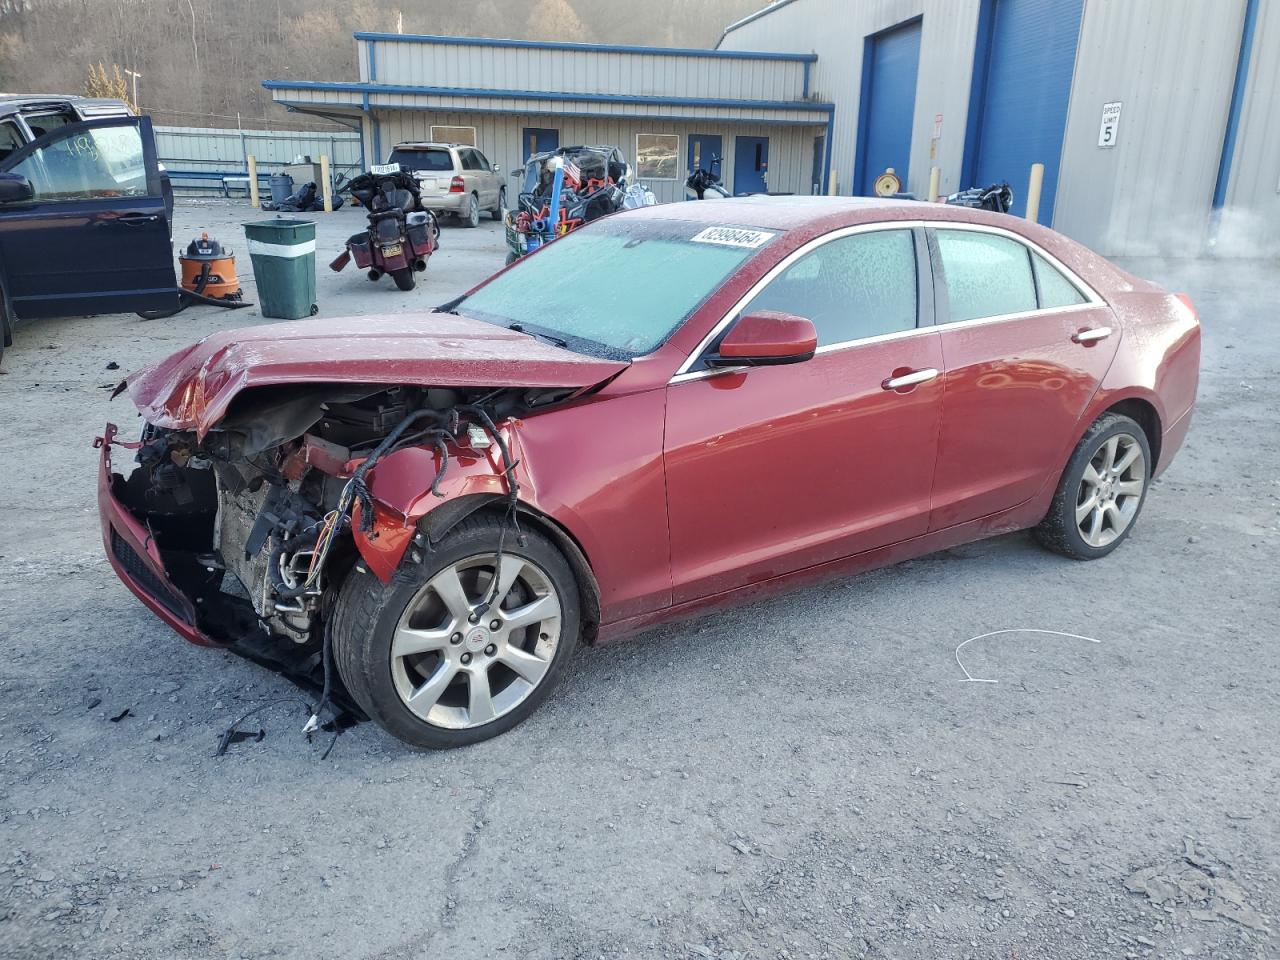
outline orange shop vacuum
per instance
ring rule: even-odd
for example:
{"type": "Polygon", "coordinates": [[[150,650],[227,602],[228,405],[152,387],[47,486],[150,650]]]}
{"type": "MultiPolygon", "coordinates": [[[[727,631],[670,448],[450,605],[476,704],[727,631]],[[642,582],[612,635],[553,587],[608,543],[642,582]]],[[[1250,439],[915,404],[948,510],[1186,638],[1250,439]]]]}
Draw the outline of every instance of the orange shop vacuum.
{"type": "Polygon", "coordinates": [[[172,307],[137,313],[143,320],[152,320],[170,317],[195,304],[201,304],[236,309],[253,306],[250,302],[244,301],[235,266],[234,256],[217,241],[210,239],[206,231],[191,242],[179,257],[181,269],[181,281],[177,291],[177,297],[172,307]]]}
{"type": "Polygon", "coordinates": [[[242,298],[242,292],[236,272],[235,259],[232,251],[224,249],[217,240],[210,239],[208,233],[204,232],[187,246],[185,254],[178,256],[181,267],[181,287],[185,290],[208,299],[237,301],[242,298]]]}

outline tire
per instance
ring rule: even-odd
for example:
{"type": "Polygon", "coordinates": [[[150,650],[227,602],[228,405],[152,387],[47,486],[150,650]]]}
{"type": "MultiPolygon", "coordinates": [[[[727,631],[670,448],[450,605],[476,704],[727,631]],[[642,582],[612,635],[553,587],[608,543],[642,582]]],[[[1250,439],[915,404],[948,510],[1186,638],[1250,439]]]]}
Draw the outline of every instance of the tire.
{"type": "Polygon", "coordinates": [[[1130,534],[1142,509],[1149,486],[1152,460],[1149,442],[1140,424],[1126,416],[1108,412],[1097,419],[1085,433],[1067,463],[1047,514],[1033,532],[1037,540],[1048,549],[1076,560],[1098,560],[1114,551],[1130,534]]]}
{"type": "Polygon", "coordinates": [[[344,582],[335,605],[333,629],[334,660],[347,690],[369,717],[398,739],[419,748],[446,749],[477,743],[505,732],[526,719],[555,687],[580,640],[580,590],[567,560],[547,537],[527,528],[523,547],[509,534],[505,541],[503,571],[514,570],[511,589],[476,625],[460,619],[443,597],[453,595],[452,608],[473,610],[492,582],[492,561],[503,523],[495,517],[484,515],[466,518],[418,563],[407,559],[389,585],[357,565],[344,582]],[[517,628],[489,632],[490,625],[537,612],[546,614],[517,628]],[[398,632],[404,644],[422,645],[423,652],[396,653],[398,632]],[[478,687],[472,685],[481,673],[486,680],[478,687]],[[456,583],[460,595],[446,587],[456,583]],[[520,567],[507,567],[515,559],[520,567]]]}
{"type": "Polygon", "coordinates": [[[502,221],[506,205],[506,189],[504,185],[499,191],[497,206],[490,211],[493,221],[502,221]]]}
{"type": "Polygon", "coordinates": [[[470,228],[474,228],[478,227],[480,220],[480,210],[478,196],[474,193],[469,195],[468,208],[466,214],[460,216],[463,226],[470,228]]]}
{"type": "Polygon", "coordinates": [[[513,251],[508,251],[506,255],[505,265],[509,265],[513,263],[521,257],[513,251]]]}
{"type": "Polygon", "coordinates": [[[416,281],[412,267],[399,270],[392,271],[391,275],[398,289],[402,291],[409,291],[414,289],[416,281]]]}

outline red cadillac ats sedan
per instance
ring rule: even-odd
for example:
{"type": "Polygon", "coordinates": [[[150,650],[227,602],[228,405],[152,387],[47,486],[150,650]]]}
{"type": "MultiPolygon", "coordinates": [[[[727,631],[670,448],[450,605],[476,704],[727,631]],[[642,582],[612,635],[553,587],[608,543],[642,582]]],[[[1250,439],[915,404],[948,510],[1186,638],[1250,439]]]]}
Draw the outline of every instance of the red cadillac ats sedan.
{"type": "Polygon", "coordinates": [[[825,198],[752,198],[648,207],[600,220],[546,247],[429,314],[294,322],[219,333],[127,378],[127,390],[146,422],[139,442],[124,442],[111,424],[101,439],[100,508],[107,555],[123,582],[156,614],[192,643],[224,647],[317,684],[333,664],[332,688],[395,736],[415,746],[452,747],[487,739],[520,723],[549,693],[576,647],[809,579],[842,576],[1022,527],[1063,556],[1089,561],[1110,554],[1132,530],[1152,479],[1167,467],[1186,437],[1197,386],[1201,334],[1191,303],[1132,276],[1055,232],[1012,217],[934,204],[825,198]]]}

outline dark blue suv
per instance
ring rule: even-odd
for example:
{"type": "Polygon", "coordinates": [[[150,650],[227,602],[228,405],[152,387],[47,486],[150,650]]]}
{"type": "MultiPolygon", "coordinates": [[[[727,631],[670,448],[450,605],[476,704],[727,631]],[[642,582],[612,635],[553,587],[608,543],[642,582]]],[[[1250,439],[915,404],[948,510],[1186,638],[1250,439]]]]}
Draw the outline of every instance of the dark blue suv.
{"type": "Polygon", "coordinates": [[[157,160],[150,118],[131,116],[119,101],[91,101],[80,98],[0,97],[0,357],[11,342],[15,321],[46,317],[160,310],[174,307],[177,296],[170,233],[171,193],[157,160]]]}

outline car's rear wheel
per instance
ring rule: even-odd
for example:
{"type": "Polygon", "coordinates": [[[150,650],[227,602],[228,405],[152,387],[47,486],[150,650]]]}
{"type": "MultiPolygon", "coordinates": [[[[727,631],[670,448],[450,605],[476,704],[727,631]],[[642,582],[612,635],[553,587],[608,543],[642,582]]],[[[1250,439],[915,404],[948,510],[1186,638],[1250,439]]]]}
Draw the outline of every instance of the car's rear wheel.
{"type": "Polygon", "coordinates": [[[480,208],[477,194],[471,193],[468,198],[468,206],[466,211],[460,215],[463,226],[470,228],[478,227],[480,220],[480,208]]]}
{"type": "Polygon", "coordinates": [[[333,637],[335,662],[350,694],[372,719],[399,739],[418,747],[449,748],[480,742],[514,727],[532,713],[553,688],[577,644],[580,624],[578,587],[569,564],[552,542],[536,531],[526,530],[522,546],[508,530],[500,566],[494,564],[502,521],[484,516],[465,520],[418,563],[407,563],[389,585],[357,567],[343,585],[336,605],[333,637]]]}
{"type": "Polygon", "coordinates": [[[1084,435],[1067,464],[1047,515],[1034,532],[1041,545],[1074,559],[1087,560],[1100,558],[1112,552],[1130,533],[1143,505],[1149,483],[1152,458],[1148,439],[1140,424],[1127,416],[1109,413],[1099,418],[1084,435]]]}

